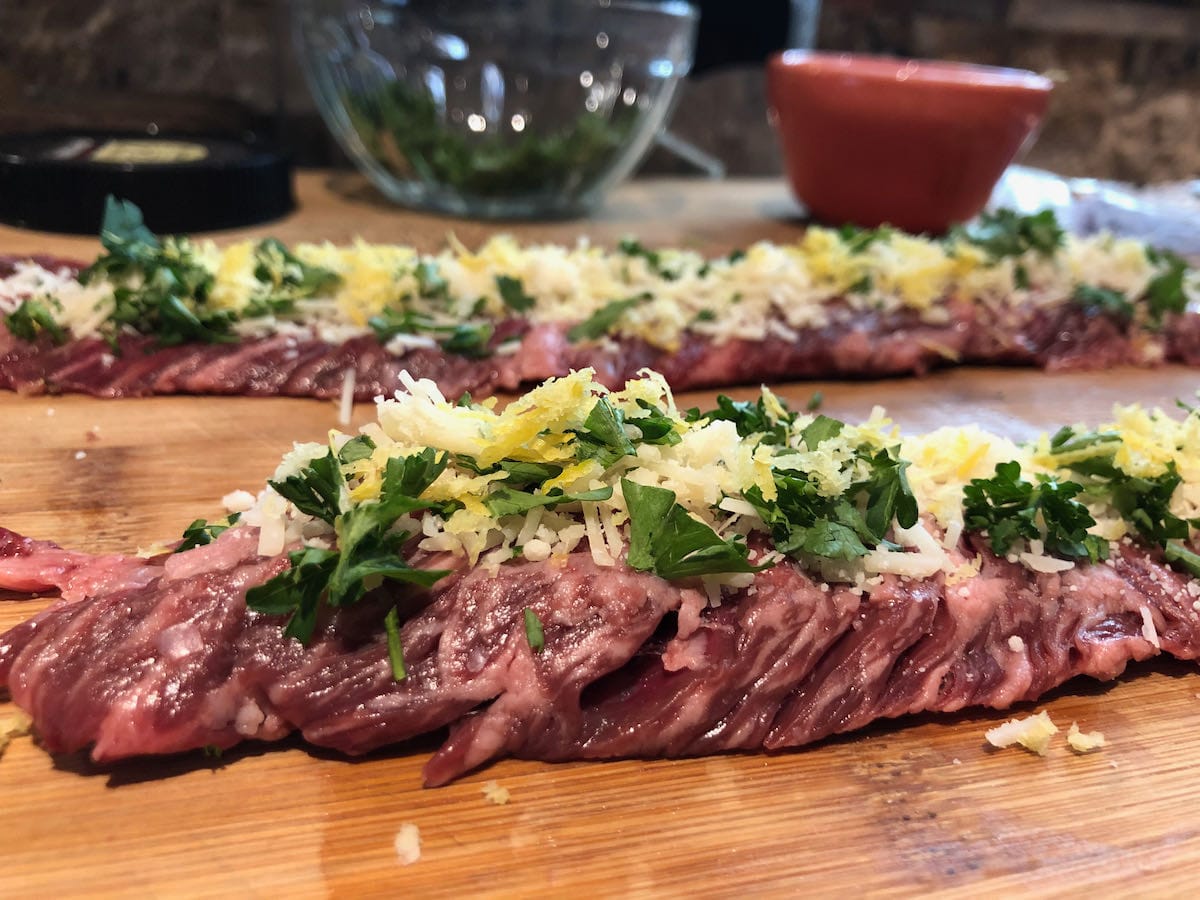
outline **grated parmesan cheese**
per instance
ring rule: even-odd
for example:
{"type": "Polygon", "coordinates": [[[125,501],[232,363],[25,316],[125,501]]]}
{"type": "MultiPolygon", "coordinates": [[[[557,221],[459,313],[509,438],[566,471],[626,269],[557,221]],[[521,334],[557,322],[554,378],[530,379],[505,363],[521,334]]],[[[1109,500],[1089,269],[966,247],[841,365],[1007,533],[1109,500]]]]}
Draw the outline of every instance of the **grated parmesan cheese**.
{"type": "Polygon", "coordinates": [[[1059,731],[1050,718],[1047,712],[1043,710],[1039,714],[1019,719],[1013,719],[987,731],[985,735],[987,742],[998,748],[1005,748],[1017,744],[1040,756],[1044,756],[1048,750],[1051,738],[1059,731]]]}
{"type": "Polygon", "coordinates": [[[402,824],[398,830],[394,839],[394,847],[398,860],[401,865],[407,866],[417,862],[421,857],[421,841],[419,828],[416,824],[406,822],[402,824]]]}
{"type": "MultiPolygon", "coordinates": [[[[1021,446],[974,426],[903,437],[879,407],[864,423],[842,427],[810,447],[802,435],[816,416],[798,414],[780,443],[764,443],[764,435],[740,435],[732,420],[682,417],[662,376],[647,371],[616,392],[603,387],[587,369],[549,380],[501,409],[494,401],[460,406],[447,400],[434,382],[400,373],[403,388],[391,399],[378,398],[376,420],[360,429],[374,444],[369,453],[341,466],[348,479],[338,500],[341,511],[379,498],[389,460],[430,449],[448,455],[449,463],[422,495],[422,499],[449,506],[403,517],[394,527],[415,535],[421,550],[448,553],[493,571],[518,557],[535,563],[561,558],[583,546],[598,566],[613,566],[623,559],[629,540],[629,517],[621,480],[670,490],[686,513],[724,539],[750,540],[777,527],[762,518],[776,494],[777,471],[803,473],[815,494],[833,499],[870,476],[864,455],[898,445],[922,519],[908,529],[894,523],[887,541],[856,558],[805,557],[805,563],[826,582],[845,584],[858,595],[869,594],[888,576],[904,579],[942,576],[965,599],[967,582],[979,576],[984,558],[962,554],[963,490],[969,480],[993,475],[997,462],[1020,461],[1023,478],[1059,474],[1045,439],[1021,446]],[[533,464],[549,472],[533,493],[609,491],[607,499],[562,502],[512,514],[493,515],[490,496],[506,487],[507,471],[486,469],[502,461],[533,464]],[[601,398],[611,406],[635,447],[632,455],[617,456],[607,468],[594,457],[578,452],[578,434],[601,398]],[[638,440],[651,409],[674,431],[676,442],[646,443],[638,440]]],[[[336,541],[332,526],[300,511],[269,487],[256,498],[243,491],[225,496],[225,507],[259,530],[259,553],[272,556],[301,543],[328,548],[336,541]]],[[[1120,407],[1113,414],[1145,448],[1141,457],[1163,459],[1162,446],[1172,445],[1169,463],[1200,475],[1200,413],[1181,423],[1159,414],[1132,414],[1120,407]]],[[[351,436],[331,430],[327,443],[296,444],[277,466],[273,480],[284,481],[330,451],[340,452],[351,436]]],[[[1048,554],[1040,539],[1015,542],[1006,559],[1043,575],[1067,572],[1077,564],[1048,554]]],[[[752,575],[704,575],[703,587],[710,605],[752,586],[752,575]]],[[[1090,498],[1095,534],[1105,537],[1121,515],[1102,499],[1090,498]]],[[[765,390],[759,397],[766,428],[774,427],[789,415],[776,396],[765,390]]],[[[1149,609],[1143,609],[1143,636],[1158,647],[1158,635],[1149,609]]],[[[764,566],[780,557],[756,548],[751,556],[764,566]]],[[[1187,581],[1189,597],[1200,597],[1200,582],[1187,581]]],[[[1021,653],[1024,644],[1014,635],[1009,649],[1021,653]]]]}
{"type": "Polygon", "coordinates": [[[506,788],[500,785],[494,780],[489,780],[482,786],[481,790],[487,802],[500,806],[506,805],[510,799],[510,791],[506,788]]]}
{"type": "Polygon", "coordinates": [[[1161,650],[1161,642],[1150,610],[1148,606],[1142,605],[1139,610],[1142,620],[1141,634],[1144,639],[1157,649],[1161,650]]]}
{"type": "Polygon", "coordinates": [[[1084,754],[1103,747],[1107,745],[1107,741],[1104,735],[1098,731],[1085,733],[1080,730],[1076,722],[1072,722],[1067,735],[1067,742],[1071,749],[1077,753],[1084,754]]]}
{"type": "MultiPolygon", "coordinates": [[[[913,310],[931,324],[947,320],[947,300],[964,298],[991,305],[1018,303],[1039,306],[1069,303],[1081,282],[1117,291],[1134,300],[1143,297],[1161,268],[1149,258],[1144,244],[1105,236],[1066,236],[1062,247],[1050,258],[1032,250],[1019,257],[994,259],[966,241],[936,241],[895,231],[881,231],[866,247],[852,246],[838,231],[813,226],[794,244],[755,243],[740,256],[707,260],[691,251],[660,249],[658,266],[623,252],[607,252],[582,240],[573,247],[545,244],[522,245],[509,236],[495,236],[473,251],[451,235],[443,252],[423,256],[411,247],[353,241],[349,246],[303,243],[290,248],[298,261],[334,272],[340,281],[324,296],[297,298],[292,309],[242,318],[233,326],[239,335],[306,334],[337,342],[372,333],[369,320],[390,310],[416,312],[436,327],[454,326],[466,319],[498,321],[510,314],[498,289],[498,276],[516,279],[535,303],[522,314],[535,325],[558,326],[585,320],[616,298],[645,297],[617,320],[614,334],[642,339],[662,349],[676,349],[687,330],[721,343],[735,339],[761,340],[773,335],[792,341],[799,329],[825,326],[847,306],[851,312],[913,310]],[[433,270],[446,289],[426,296],[419,271],[433,270]]],[[[51,271],[25,261],[0,283],[0,313],[10,313],[23,297],[52,296],[56,320],[78,337],[95,336],[116,307],[113,286],[101,278],[83,286],[67,269],[51,271]]],[[[240,315],[277,286],[257,279],[255,242],[242,241],[220,248],[210,241],[169,240],[170,246],[183,247],[214,277],[207,304],[240,315]]],[[[396,334],[388,344],[393,353],[438,344],[432,334],[396,334]]],[[[1184,289],[1196,290],[1190,278],[1184,289]]]]}
{"type": "Polygon", "coordinates": [[[19,710],[0,720],[0,757],[2,757],[5,751],[13,739],[30,734],[32,729],[32,719],[26,714],[19,710]]]}

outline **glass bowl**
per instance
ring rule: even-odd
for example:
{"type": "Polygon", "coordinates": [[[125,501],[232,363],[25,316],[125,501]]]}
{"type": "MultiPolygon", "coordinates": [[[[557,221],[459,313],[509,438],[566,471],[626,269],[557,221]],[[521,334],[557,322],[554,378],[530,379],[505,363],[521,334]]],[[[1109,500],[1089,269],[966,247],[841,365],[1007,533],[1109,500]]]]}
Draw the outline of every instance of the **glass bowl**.
{"type": "Polygon", "coordinates": [[[306,76],[324,122],[354,162],[386,196],[399,203],[458,215],[497,218],[565,217],[588,212],[637,165],[664,124],[679,80],[688,72],[693,58],[697,13],[688,3],[609,0],[293,0],[291,10],[295,39],[306,76]]]}

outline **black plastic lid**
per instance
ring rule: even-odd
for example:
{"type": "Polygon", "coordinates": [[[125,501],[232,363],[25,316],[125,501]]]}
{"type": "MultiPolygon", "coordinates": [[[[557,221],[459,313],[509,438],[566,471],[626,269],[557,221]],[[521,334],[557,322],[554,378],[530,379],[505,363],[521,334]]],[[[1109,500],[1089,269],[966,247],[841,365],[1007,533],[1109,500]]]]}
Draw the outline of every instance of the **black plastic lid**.
{"type": "Polygon", "coordinates": [[[0,221],[27,228],[57,232],[95,234],[99,229],[106,196],[111,194],[140,206],[148,228],[159,233],[190,233],[243,226],[279,218],[294,209],[290,161],[283,155],[259,145],[256,140],[180,134],[151,136],[141,132],[64,132],[0,135],[0,221]]]}

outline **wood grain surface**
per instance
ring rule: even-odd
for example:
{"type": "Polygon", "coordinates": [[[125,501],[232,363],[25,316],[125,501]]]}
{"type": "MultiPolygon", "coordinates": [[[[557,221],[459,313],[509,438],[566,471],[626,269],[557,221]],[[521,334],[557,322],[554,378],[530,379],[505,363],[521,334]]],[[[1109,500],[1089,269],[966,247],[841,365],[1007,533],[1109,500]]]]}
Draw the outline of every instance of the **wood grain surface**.
{"type": "MultiPolygon", "coordinates": [[[[50,757],[29,738],[16,739],[1,759],[0,896],[491,896],[902,895],[1191,895],[1200,877],[1200,736],[1200,674],[1191,666],[1161,662],[1136,667],[1115,685],[1076,681],[1041,703],[1064,730],[1072,721],[1107,734],[1111,747],[1076,757],[1059,740],[1046,758],[986,748],[982,732],[1007,716],[986,712],[901,720],[793,753],[560,765],[504,761],[441,789],[423,790],[418,773],[432,746],[421,742],[352,762],[296,742],[237,749],[214,761],[197,755],[96,768],[82,755],[50,757]],[[422,858],[401,867],[392,842],[404,822],[420,827],[422,858]],[[489,804],[481,787],[493,779],[512,793],[507,806],[489,804]]],[[[337,421],[334,405],[322,401],[189,398],[107,401],[1,395],[0,405],[0,525],[88,550],[128,550],[178,533],[193,517],[217,515],[224,492],[259,485],[292,440],[320,439],[337,421]]],[[[919,380],[783,385],[779,391],[800,405],[820,389],[828,414],[856,419],[882,403],[907,430],[972,420],[1020,438],[1067,421],[1097,421],[1117,399],[1165,405],[1200,388],[1200,371],[1172,368],[1053,376],[1018,370],[962,370],[919,380]]],[[[570,241],[584,233],[608,242],[629,233],[721,252],[760,237],[783,238],[796,232],[781,184],[656,182],[625,187],[597,221],[511,228],[521,236],[570,241]]],[[[415,241],[434,248],[448,229],[473,244],[495,227],[402,213],[373,200],[358,183],[308,175],[300,179],[301,213],[274,227],[253,230],[283,237],[415,241]]],[[[94,242],[0,229],[0,252],[43,251],[92,255],[94,242]]],[[[0,602],[0,630],[39,610],[49,601],[0,602]]],[[[356,423],[371,417],[370,406],[358,407],[356,423]]],[[[0,720],[13,709],[0,701],[0,720]]]]}

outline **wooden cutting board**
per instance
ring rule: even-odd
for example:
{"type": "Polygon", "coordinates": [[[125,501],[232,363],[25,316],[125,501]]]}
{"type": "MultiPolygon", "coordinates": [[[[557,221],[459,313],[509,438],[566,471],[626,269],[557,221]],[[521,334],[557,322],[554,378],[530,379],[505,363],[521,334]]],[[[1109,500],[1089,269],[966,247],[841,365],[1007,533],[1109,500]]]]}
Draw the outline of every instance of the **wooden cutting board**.
{"type": "MultiPolygon", "coordinates": [[[[504,761],[439,790],[422,790],[419,771],[432,745],[419,743],[353,762],[294,742],[230,751],[217,761],[197,755],[97,768],[80,755],[50,757],[29,738],[17,739],[0,760],[0,794],[5,814],[0,862],[0,896],[128,895],[169,896],[569,895],[872,894],[1190,894],[1200,876],[1200,772],[1200,675],[1193,666],[1161,662],[1140,666],[1112,686],[1078,681],[1021,714],[1045,707],[1064,731],[1072,721],[1107,734],[1111,747],[1076,757],[1059,741],[1047,757],[987,748],[982,733],[1007,717],[999,712],[905,719],[785,754],[553,765],[504,761]],[[404,822],[420,828],[423,857],[411,866],[399,865],[393,839],[404,822]],[[510,791],[503,807],[488,802],[481,788],[492,780],[510,791]]],[[[189,398],[111,401],[0,396],[0,525],[83,549],[121,551],[177,535],[192,518],[220,514],[219,497],[235,488],[259,486],[292,440],[320,439],[337,422],[334,404],[319,401],[189,398]]],[[[1020,438],[1067,421],[1102,419],[1116,399],[1168,405],[1200,388],[1200,371],[1173,369],[1052,376],[1027,371],[964,370],[920,380],[783,386],[781,393],[802,406],[819,389],[828,415],[857,419],[882,403],[907,430],[972,420],[1020,438]]],[[[676,183],[640,185],[617,195],[609,214],[620,221],[589,226],[607,237],[635,230],[661,241],[691,235],[704,248],[724,251],[757,230],[777,238],[793,226],[756,219],[768,202],[787,209],[777,185],[731,182],[695,193],[676,183]],[[611,210],[641,208],[625,220],[611,210]]],[[[428,234],[429,220],[332,193],[313,175],[300,183],[307,212],[272,230],[288,238],[349,237],[354,230],[395,241],[428,234]]],[[[94,244],[0,230],[0,251],[40,249],[91,254],[94,244]]],[[[0,630],[45,607],[46,601],[0,602],[0,630]]],[[[557,225],[560,241],[586,229],[557,225]]],[[[358,424],[373,413],[364,405],[354,412],[358,424]]],[[[695,394],[683,402],[709,403],[712,395],[695,394]]],[[[456,227],[482,237],[480,225],[456,227]]]]}

